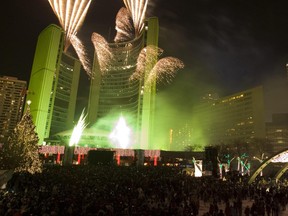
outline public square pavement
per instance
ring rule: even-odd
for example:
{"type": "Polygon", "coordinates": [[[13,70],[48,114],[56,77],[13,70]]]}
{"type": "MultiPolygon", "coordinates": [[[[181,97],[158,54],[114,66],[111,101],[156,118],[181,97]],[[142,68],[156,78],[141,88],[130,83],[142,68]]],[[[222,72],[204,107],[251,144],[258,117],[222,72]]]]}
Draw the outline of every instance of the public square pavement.
{"type": "MultiPolygon", "coordinates": [[[[209,211],[209,209],[210,203],[204,203],[202,200],[200,201],[199,214],[197,215],[202,216],[209,211]]],[[[242,216],[245,216],[244,211],[247,206],[251,207],[253,203],[253,200],[247,199],[249,200],[243,200],[242,203],[242,216]]],[[[288,216],[288,209],[286,206],[286,210],[281,210],[279,214],[279,216],[288,216]]],[[[222,209],[224,213],[225,211],[225,204],[226,203],[222,202],[220,204],[218,203],[219,210],[222,209]]],[[[272,215],[271,213],[270,215],[272,215]]]]}

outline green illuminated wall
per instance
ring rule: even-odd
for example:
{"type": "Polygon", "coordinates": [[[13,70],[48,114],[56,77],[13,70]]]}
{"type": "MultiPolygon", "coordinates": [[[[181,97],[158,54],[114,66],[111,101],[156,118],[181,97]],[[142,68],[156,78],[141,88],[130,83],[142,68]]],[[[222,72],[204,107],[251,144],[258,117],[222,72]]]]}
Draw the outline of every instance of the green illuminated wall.
{"type": "Polygon", "coordinates": [[[28,94],[26,100],[30,100],[32,102],[30,106],[31,114],[33,118],[39,138],[39,144],[55,134],[72,128],[74,119],[78,87],[81,65],[79,60],[68,54],[63,52],[63,47],[64,33],[62,28],[52,24],[50,25],[41,32],[38,38],[28,89],[28,94]]]}
{"type": "Polygon", "coordinates": [[[87,114],[87,118],[88,122],[93,124],[94,123],[96,122],[97,118],[99,103],[100,92],[101,80],[101,73],[98,61],[97,53],[95,51],[94,56],[94,58],[92,72],[94,73],[94,77],[95,78],[91,79],[88,104],[87,114]]]}
{"type": "MultiPolygon", "coordinates": [[[[156,80],[154,80],[154,82],[150,85],[149,86],[145,86],[143,94],[143,95],[141,122],[140,148],[143,149],[161,149],[161,147],[154,145],[153,140],[154,123],[155,105],[156,84],[156,80]]],[[[147,24],[148,30],[144,33],[146,33],[146,46],[153,45],[158,47],[158,43],[159,27],[158,18],[154,17],[147,19],[147,24]]],[[[157,61],[157,59],[155,59],[155,63],[153,64],[146,65],[145,72],[145,80],[152,69],[152,67],[157,61]]],[[[149,55],[149,53],[146,54],[149,55]]]]}
{"type": "Polygon", "coordinates": [[[63,53],[61,59],[61,63],[57,75],[57,79],[55,79],[55,87],[54,87],[55,97],[53,97],[54,101],[51,101],[51,108],[53,107],[49,113],[51,113],[51,125],[47,128],[49,132],[49,136],[50,136],[68,129],[73,128],[74,124],[73,124],[75,112],[77,95],[78,91],[78,86],[80,73],[81,65],[80,61],[65,53],[63,53]]]}
{"type": "Polygon", "coordinates": [[[38,38],[32,70],[29,83],[28,91],[27,100],[31,100],[30,108],[34,123],[36,126],[36,131],[39,137],[39,143],[41,144],[44,140],[47,122],[49,118],[48,114],[49,106],[53,84],[54,77],[59,66],[59,61],[62,54],[63,46],[63,32],[61,28],[55,25],[50,25],[43,30],[40,34],[38,38]]]}

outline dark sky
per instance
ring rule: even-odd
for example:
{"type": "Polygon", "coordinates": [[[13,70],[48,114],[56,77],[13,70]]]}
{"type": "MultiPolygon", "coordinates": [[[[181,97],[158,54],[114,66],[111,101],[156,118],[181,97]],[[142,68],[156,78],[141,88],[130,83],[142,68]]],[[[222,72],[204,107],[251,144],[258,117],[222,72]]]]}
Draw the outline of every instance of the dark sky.
{"type": "MultiPolygon", "coordinates": [[[[177,104],[174,108],[176,113],[182,109],[189,111],[195,99],[206,90],[213,90],[224,96],[259,85],[263,85],[267,96],[265,100],[266,106],[274,105],[268,108],[270,112],[287,112],[287,92],[282,90],[287,89],[285,65],[288,61],[288,0],[185,0],[150,0],[146,16],[158,16],[160,26],[159,47],[164,50],[163,57],[172,56],[181,59],[186,67],[178,73],[173,83],[163,88],[159,93],[163,102],[168,105],[177,104]]],[[[2,4],[7,13],[1,15],[1,45],[0,49],[1,55],[0,74],[14,76],[24,80],[29,80],[37,38],[40,32],[51,23],[59,24],[47,0],[15,0],[13,1],[4,1],[2,4]]],[[[92,32],[97,32],[110,41],[114,38],[115,18],[117,12],[123,5],[122,0],[93,0],[85,21],[78,35],[88,50],[93,49],[90,39],[92,32]]],[[[82,81],[88,79],[84,72],[81,77],[82,81]]]]}

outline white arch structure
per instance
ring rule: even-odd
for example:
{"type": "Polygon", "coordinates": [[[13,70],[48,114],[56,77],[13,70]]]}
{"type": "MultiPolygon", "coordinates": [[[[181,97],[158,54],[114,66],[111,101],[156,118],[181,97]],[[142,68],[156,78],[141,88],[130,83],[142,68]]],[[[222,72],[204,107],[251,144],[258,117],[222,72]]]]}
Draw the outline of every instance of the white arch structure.
{"type": "Polygon", "coordinates": [[[268,164],[273,163],[287,163],[287,164],[278,171],[274,178],[276,181],[286,172],[288,168],[288,149],[284,150],[281,150],[283,151],[279,152],[273,156],[269,158],[266,160],[264,160],[254,172],[251,176],[248,182],[248,184],[250,184],[255,180],[258,175],[268,164]]]}

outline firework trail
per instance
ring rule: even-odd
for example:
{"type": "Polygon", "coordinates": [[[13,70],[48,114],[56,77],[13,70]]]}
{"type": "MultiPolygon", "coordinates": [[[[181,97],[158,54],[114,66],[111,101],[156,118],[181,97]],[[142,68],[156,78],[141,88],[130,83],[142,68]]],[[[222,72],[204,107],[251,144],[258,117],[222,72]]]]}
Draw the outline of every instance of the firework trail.
{"type": "Polygon", "coordinates": [[[147,8],[148,0],[123,0],[124,3],[126,7],[130,13],[133,21],[135,32],[135,36],[141,35],[140,34],[143,29],[144,25],[145,14],[147,8]]]}
{"type": "Polygon", "coordinates": [[[180,69],[184,68],[184,63],[180,60],[176,58],[172,57],[167,57],[163,58],[158,61],[150,72],[148,76],[148,78],[145,82],[145,86],[150,85],[155,79],[157,83],[171,83],[173,79],[176,75],[176,72],[180,69]]]}
{"type": "Polygon", "coordinates": [[[106,40],[102,36],[97,33],[93,32],[92,35],[91,40],[93,44],[97,55],[100,68],[101,72],[103,73],[106,71],[109,64],[112,59],[112,53],[110,49],[109,45],[106,40]]]}
{"type": "Polygon", "coordinates": [[[139,80],[144,79],[145,73],[145,69],[148,68],[153,68],[155,61],[163,52],[163,50],[156,46],[150,45],[148,46],[143,48],[140,53],[137,59],[137,63],[135,72],[130,76],[129,80],[132,81],[137,79],[139,80]]]}
{"type": "Polygon", "coordinates": [[[76,35],[72,35],[70,38],[71,43],[75,50],[84,69],[87,73],[89,77],[93,77],[93,72],[92,74],[90,63],[87,57],[87,54],[85,50],[84,46],[80,40],[76,35]]]}
{"type": "Polygon", "coordinates": [[[64,30],[66,35],[65,36],[65,50],[67,50],[70,44],[70,39],[72,35],[76,35],[78,30],[79,30],[83,23],[89,7],[91,3],[92,0],[48,0],[54,12],[58,19],[60,24],[64,30]]]}
{"type": "Polygon", "coordinates": [[[128,147],[131,142],[131,137],[132,133],[131,129],[127,126],[126,122],[123,116],[121,116],[118,121],[117,124],[109,136],[110,139],[116,146],[124,149],[128,147]]]}
{"type": "Polygon", "coordinates": [[[82,133],[87,126],[89,124],[85,123],[85,122],[87,115],[88,114],[84,114],[85,109],[84,108],[79,119],[76,125],[73,130],[69,143],[69,146],[73,146],[74,144],[76,146],[80,140],[82,133]]]}
{"type": "Polygon", "coordinates": [[[87,59],[86,52],[83,45],[80,40],[76,36],[77,32],[83,24],[87,12],[92,0],[48,0],[54,12],[58,19],[61,26],[65,32],[65,43],[64,50],[66,53],[71,43],[75,50],[85,70],[90,77],[92,77],[90,66],[87,59]]]}
{"type": "Polygon", "coordinates": [[[114,42],[122,42],[132,40],[134,37],[134,33],[132,32],[135,32],[133,25],[133,21],[127,8],[123,7],[118,11],[116,18],[116,25],[115,30],[116,28],[117,33],[114,39],[114,42]]]}

